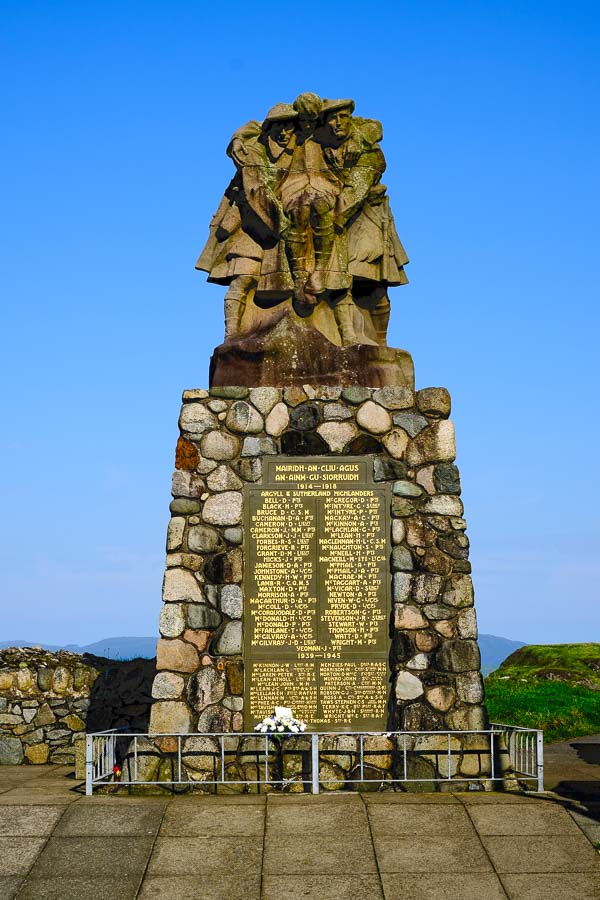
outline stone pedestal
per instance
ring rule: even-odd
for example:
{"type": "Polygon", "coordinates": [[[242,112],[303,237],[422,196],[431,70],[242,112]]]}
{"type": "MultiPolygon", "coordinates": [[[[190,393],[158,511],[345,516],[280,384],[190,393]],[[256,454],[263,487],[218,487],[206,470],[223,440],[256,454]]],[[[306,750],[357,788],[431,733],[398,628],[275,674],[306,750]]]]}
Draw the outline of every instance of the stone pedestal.
{"type": "Polygon", "coordinates": [[[361,457],[368,461],[374,483],[388,486],[390,523],[388,575],[392,602],[390,629],[390,691],[388,713],[380,722],[381,729],[418,731],[477,729],[487,728],[468,550],[457,465],[448,391],[433,387],[414,393],[410,378],[404,384],[379,388],[355,386],[345,389],[313,385],[258,388],[214,386],[209,390],[185,390],[180,417],[165,576],[150,731],[170,733],[240,731],[244,729],[244,522],[245,486],[262,484],[264,459],[278,456],[361,457]]]}

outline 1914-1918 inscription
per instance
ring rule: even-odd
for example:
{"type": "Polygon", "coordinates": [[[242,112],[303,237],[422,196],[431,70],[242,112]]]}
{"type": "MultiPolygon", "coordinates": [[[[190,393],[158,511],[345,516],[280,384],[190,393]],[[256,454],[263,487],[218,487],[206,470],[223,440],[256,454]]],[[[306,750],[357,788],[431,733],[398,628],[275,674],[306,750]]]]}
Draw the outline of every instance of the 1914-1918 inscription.
{"type": "Polygon", "coordinates": [[[388,621],[389,617],[388,532],[388,495],[385,487],[371,483],[369,461],[362,458],[301,458],[279,457],[264,461],[265,475],[262,487],[247,486],[245,652],[247,705],[246,728],[272,712],[274,705],[288,705],[312,727],[380,729],[385,725],[388,690],[388,621]]]}

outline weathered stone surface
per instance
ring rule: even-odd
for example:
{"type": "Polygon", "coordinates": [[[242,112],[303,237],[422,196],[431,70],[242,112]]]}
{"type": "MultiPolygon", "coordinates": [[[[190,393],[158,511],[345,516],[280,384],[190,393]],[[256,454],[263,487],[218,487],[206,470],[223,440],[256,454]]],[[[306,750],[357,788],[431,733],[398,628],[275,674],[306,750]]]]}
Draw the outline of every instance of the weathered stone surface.
{"type": "Polygon", "coordinates": [[[410,595],[412,581],[412,577],[410,574],[403,572],[398,572],[393,575],[393,596],[394,602],[403,602],[407,600],[410,595]]]}
{"type": "Polygon", "coordinates": [[[190,515],[199,512],[201,507],[201,503],[197,499],[177,498],[170,503],[170,510],[173,515],[190,515]]]}
{"type": "Polygon", "coordinates": [[[235,526],[224,529],[223,534],[225,540],[232,544],[238,545],[242,543],[243,539],[243,529],[238,526],[235,526]]]}
{"type": "Polygon", "coordinates": [[[302,386],[295,384],[284,389],[283,396],[284,401],[288,406],[293,407],[305,401],[309,398],[302,386]]]}
{"type": "Polygon", "coordinates": [[[452,568],[452,562],[443,552],[433,547],[429,547],[425,552],[422,558],[422,568],[429,572],[435,573],[441,575],[445,575],[449,574],[452,568]]]}
{"type": "Polygon", "coordinates": [[[177,603],[184,602],[196,603],[202,601],[203,597],[200,586],[192,573],[185,569],[173,568],[169,568],[165,573],[163,584],[163,601],[177,603]]]}
{"type": "Polygon", "coordinates": [[[478,647],[475,641],[471,640],[449,640],[444,642],[436,655],[436,661],[440,670],[454,672],[465,672],[473,670],[479,670],[480,666],[480,655],[478,647]]]}
{"type": "Polygon", "coordinates": [[[211,527],[206,525],[197,525],[189,528],[188,535],[188,546],[190,550],[199,553],[209,553],[214,552],[221,548],[223,544],[221,537],[218,531],[211,527]]]}
{"type": "Polygon", "coordinates": [[[411,441],[406,454],[407,462],[412,466],[420,466],[435,462],[453,461],[456,455],[455,435],[453,423],[449,420],[440,420],[422,431],[411,441]]]}
{"type": "Polygon", "coordinates": [[[179,603],[165,603],[162,608],[159,619],[159,629],[162,636],[167,637],[177,637],[181,635],[184,630],[186,622],[185,617],[185,607],[179,603]]]}
{"type": "Polygon", "coordinates": [[[207,404],[209,409],[213,412],[218,414],[227,411],[228,407],[228,402],[224,400],[220,399],[211,399],[207,404]]]}
{"type": "Polygon", "coordinates": [[[478,636],[478,630],[475,609],[472,608],[461,610],[457,618],[457,623],[458,633],[461,638],[466,639],[470,638],[475,640],[478,636]]]}
{"type": "Polygon", "coordinates": [[[202,455],[210,459],[219,461],[232,459],[237,456],[239,452],[240,442],[238,438],[220,431],[211,431],[202,438],[201,445],[202,455]]]}
{"type": "MultiPolygon", "coordinates": [[[[64,694],[72,687],[72,674],[65,666],[59,666],[54,670],[53,677],[53,692],[57,694],[64,694]]],[[[29,689],[33,683],[33,678],[32,674],[28,669],[23,672],[17,673],[17,681],[20,690],[25,691],[29,689]],[[21,675],[28,675],[26,682],[20,683],[20,679],[21,675]]]]}
{"type": "Polygon", "coordinates": [[[417,676],[405,671],[402,671],[397,674],[395,685],[395,694],[397,699],[402,700],[407,700],[414,699],[420,696],[424,693],[424,688],[422,682],[417,676]]]}
{"type": "Polygon", "coordinates": [[[282,395],[282,389],[271,387],[260,387],[250,390],[249,399],[253,406],[261,413],[266,416],[270,413],[277,403],[281,401],[282,395]]]}
{"type": "Polygon", "coordinates": [[[157,644],[157,670],[164,670],[178,672],[194,672],[198,666],[199,662],[198,654],[195,647],[179,639],[160,639],[157,644]]]}
{"type": "Polygon", "coordinates": [[[456,560],[465,560],[468,558],[470,542],[466,535],[458,532],[453,534],[440,536],[437,541],[438,548],[451,557],[456,560]]]}
{"type": "Polygon", "coordinates": [[[187,389],[183,391],[182,396],[182,401],[190,401],[206,399],[209,397],[209,392],[204,389],[195,388],[197,389],[187,389]]]}
{"type": "Polygon", "coordinates": [[[399,480],[394,482],[392,490],[394,495],[411,498],[420,497],[423,492],[421,487],[408,480],[399,480]]]}
{"type": "Polygon", "coordinates": [[[156,674],[152,688],[152,696],[156,699],[179,699],[183,693],[185,685],[184,679],[176,673],[163,671],[156,674]]]}
{"type": "Polygon", "coordinates": [[[230,408],[226,418],[225,423],[228,429],[237,433],[244,434],[258,434],[263,430],[264,426],[263,418],[257,410],[250,404],[244,401],[236,401],[230,408]]]}
{"type": "Polygon", "coordinates": [[[458,699],[463,701],[463,703],[483,703],[483,682],[479,672],[466,672],[456,677],[456,689],[458,693],[458,699]]]}
{"type": "Polygon", "coordinates": [[[190,685],[189,692],[190,700],[196,712],[200,713],[208,706],[213,705],[221,701],[225,694],[226,686],[226,680],[224,672],[221,672],[212,666],[206,666],[198,671],[190,680],[190,685]]]}
{"type": "Polygon", "coordinates": [[[217,465],[217,461],[201,456],[198,461],[197,469],[200,474],[205,475],[209,473],[215,469],[217,465]]]}
{"type": "Polygon", "coordinates": [[[390,430],[392,426],[392,422],[390,414],[381,406],[371,400],[367,400],[357,411],[357,422],[360,427],[373,434],[384,434],[390,430]]]}
{"type": "Polygon", "coordinates": [[[353,423],[347,422],[326,422],[318,426],[317,431],[320,436],[324,439],[331,451],[337,453],[342,452],[343,448],[359,433],[353,423]]]}
{"type": "Polygon", "coordinates": [[[473,605],[474,599],[473,587],[471,577],[467,575],[453,575],[447,582],[443,595],[443,602],[451,606],[458,607],[468,607],[473,605]]]}
{"type": "Polygon", "coordinates": [[[455,692],[452,687],[444,685],[438,685],[426,689],[425,693],[426,699],[435,710],[446,712],[453,704],[455,700],[455,692]]]}
{"type": "Polygon", "coordinates": [[[272,437],[246,437],[244,440],[241,455],[244,457],[250,457],[262,455],[273,455],[277,453],[277,448],[272,437]]]}
{"type": "Polygon", "coordinates": [[[429,655],[425,653],[418,653],[406,662],[406,665],[408,669],[420,671],[424,671],[428,668],[429,662],[429,655]]]}
{"type": "Polygon", "coordinates": [[[212,739],[201,736],[194,736],[186,739],[183,750],[182,759],[184,765],[189,769],[200,772],[208,772],[212,774],[214,770],[219,778],[220,764],[220,752],[218,742],[212,739]]]}
{"type": "Polygon", "coordinates": [[[243,482],[233,471],[229,466],[223,464],[218,466],[215,470],[208,475],[206,481],[209,490],[215,492],[220,492],[233,490],[238,491],[243,487],[243,482]]]}
{"type": "Polygon", "coordinates": [[[450,711],[447,715],[447,720],[450,728],[454,730],[485,730],[488,726],[487,717],[481,706],[470,706],[450,711]]]}
{"type": "Polygon", "coordinates": [[[393,423],[406,431],[411,438],[417,435],[421,431],[429,425],[429,421],[425,417],[413,412],[397,412],[392,415],[393,423]]]}
{"type": "Polygon", "coordinates": [[[353,418],[353,412],[341,403],[329,403],[331,404],[326,404],[323,410],[323,417],[325,421],[341,421],[351,419],[353,418]]]}
{"type": "Polygon", "coordinates": [[[199,452],[196,444],[180,435],[176,446],[175,465],[177,469],[193,471],[197,466],[199,459],[199,452]]]}
{"type": "Polygon", "coordinates": [[[232,382],[228,385],[211,385],[209,392],[210,396],[227,399],[244,399],[249,396],[249,391],[247,387],[243,386],[234,386],[232,382]]]}
{"type": "Polygon", "coordinates": [[[167,534],[167,550],[175,550],[181,547],[183,540],[185,525],[185,519],[182,517],[172,517],[169,523],[167,534]]]}
{"type": "Polygon", "coordinates": [[[193,630],[214,629],[218,627],[221,622],[221,616],[217,610],[205,604],[195,604],[192,606],[188,607],[188,625],[193,630]]]}
{"type": "Polygon", "coordinates": [[[435,649],[439,644],[440,640],[437,635],[429,631],[420,631],[415,636],[415,642],[418,649],[425,652],[429,652],[435,649]]]}
{"type": "Polygon", "coordinates": [[[397,629],[418,629],[427,626],[427,621],[417,607],[411,605],[401,604],[395,604],[395,611],[394,627],[397,629]]]}
{"type": "Polygon", "coordinates": [[[151,723],[152,732],[156,733],[177,734],[190,732],[192,728],[190,712],[186,703],[179,701],[159,701],[154,704],[152,708],[151,723]]]}
{"type": "Polygon", "coordinates": [[[403,429],[396,427],[383,437],[383,444],[388,453],[395,459],[402,459],[409,443],[409,437],[403,429]]]}
{"type": "Polygon", "coordinates": [[[205,522],[215,525],[236,525],[241,522],[242,512],[242,493],[233,491],[226,491],[222,493],[208,498],[203,507],[202,516],[205,522]]]}
{"type": "Polygon", "coordinates": [[[20,765],[23,760],[23,750],[21,742],[18,737],[0,734],[0,765],[20,765]]]}
{"type": "MultiPolygon", "coordinates": [[[[358,455],[377,454],[382,452],[382,445],[373,435],[365,434],[360,434],[348,444],[345,450],[347,455],[358,455]]],[[[325,449],[328,445],[324,444],[325,449]]]]}
{"type": "Polygon", "coordinates": [[[405,409],[412,406],[414,398],[413,391],[408,387],[394,387],[386,386],[374,391],[372,400],[389,410],[405,409]]]}
{"type": "Polygon", "coordinates": [[[44,703],[39,709],[34,719],[34,725],[37,727],[44,727],[53,723],[56,719],[56,717],[52,711],[48,703],[44,703]]]}
{"type": "Polygon", "coordinates": [[[223,631],[219,637],[216,646],[216,651],[218,654],[229,655],[240,654],[242,651],[242,622],[237,620],[227,623],[223,631]]]}
{"type": "Polygon", "coordinates": [[[414,567],[414,562],[410,552],[405,546],[395,546],[392,551],[391,562],[392,571],[412,571],[414,567]]]}
{"type": "Polygon", "coordinates": [[[184,470],[175,469],[172,478],[172,495],[175,497],[199,498],[205,489],[204,481],[195,473],[184,470]]]}
{"type": "Polygon", "coordinates": [[[445,494],[461,494],[461,489],[460,476],[457,466],[452,463],[442,463],[434,467],[434,482],[437,492],[445,494]]]}
{"type": "Polygon", "coordinates": [[[281,442],[281,446],[282,452],[288,455],[325,455],[328,451],[328,445],[320,435],[315,432],[307,432],[287,431],[282,435],[281,442]]]}
{"type": "Polygon", "coordinates": [[[341,395],[344,400],[354,405],[362,404],[371,397],[372,392],[369,388],[357,387],[352,387],[343,390],[341,395]]]}
{"type": "Polygon", "coordinates": [[[221,589],[220,600],[221,611],[227,616],[231,618],[241,618],[243,609],[243,597],[241,588],[236,584],[227,584],[221,589]]]}
{"type": "Polygon", "coordinates": [[[450,413],[451,409],[451,401],[449,393],[445,388],[426,388],[417,392],[416,397],[417,408],[423,413],[427,415],[447,417],[450,413]]]}
{"type": "Polygon", "coordinates": [[[30,764],[37,765],[46,764],[48,761],[50,748],[46,743],[40,742],[41,743],[30,744],[25,747],[25,756],[30,764]]]}
{"type": "Polygon", "coordinates": [[[430,497],[421,508],[423,513],[430,515],[451,516],[462,516],[463,512],[463,505],[459,498],[453,496],[440,494],[430,497]]]}
{"type": "Polygon", "coordinates": [[[392,516],[397,517],[401,517],[412,516],[415,512],[415,506],[410,500],[394,496],[392,497],[391,508],[392,516]]]}
{"type": "Polygon", "coordinates": [[[405,538],[406,530],[404,520],[396,518],[392,520],[391,527],[391,534],[392,544],[396,545],[401,543],[405,538]]]}
{"type": "Polygon", "coordinates": [[[204,565],[204,560],[202,556],[194,553],[187,553],[176,552],[167,554],[167,568],[184,568],[194,572],[201,572],[204,565]]]}
{"type": "Polygon", "coordinates": [[[289,410],[287,406],[282,402],[278,402],[269,413],[266,420],[265,427],[266,433],[272,436],[279,437],[288,426],[290,421],[289,410]]]}
{"type": "Polygon", "coordinates": [[[194,645],[198,651],[203,652],[207,647],[210,639],[212,635],[212,631],[206,630],[195,630],[187,628],[183,635],[184,640],[194,645]]]}
{"type": "Polygon", "coordinates": [[[416,478],[417,483],[421,485],[429,494],[436,494],[436,489],[433,477],[434,467],[432,464],[431,466],[421,467],[417,473],[416,478]]]}
{"type": "Polygon", "coordinates": [[[317,403],[307,401],[296,406],[291,410],[290,417],[290,426],[295,430],[304,432],[314,430],[321,420],[321,415],[319,407],[317,403]]]}
{"type": "Polygon", "coordinates": [[[373,460],[373,477],[375,481],[385,481],[405,478],[407,471],[407,467],[405,463],[399,460],[383,457],[375,457],[373,460]]]}
{"type": "Polygon", "coordinates": [[[218,421],[216,417],[203,403],[185,403],[182,407],[179,421],[179,425],[182,431],[194,434],[202,434],[217,427],[218,421]]]}
{"type": "Polygon", "coordinates": [[[438,575],[427,575],[421,574],[416,576],[413,582],[413,597],[418,603],[425,604],[436,603],[440,595],[443,583],[443,578],[438,575]]]}

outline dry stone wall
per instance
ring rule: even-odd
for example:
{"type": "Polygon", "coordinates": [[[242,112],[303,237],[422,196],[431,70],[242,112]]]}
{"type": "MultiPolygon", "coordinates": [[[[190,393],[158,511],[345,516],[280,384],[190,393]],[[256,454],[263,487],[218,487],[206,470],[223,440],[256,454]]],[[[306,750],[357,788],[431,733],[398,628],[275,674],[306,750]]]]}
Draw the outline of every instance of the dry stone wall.
{"type": "Polygon", "coordinates": [[[309,456],[365,455],[372,460],[374,481],[391,483],[391,550],[389,575],[392,585],[390,716],[381,729],[415,730],[480,729],[487,726],[467,540],[448,391],[432,387],[414,393],[409,387],[362,388],[306,387],[218,388],[184,391],[172,489],[171,517],[167,539],[167,564],[164,585],[150,731],[172,733],[241,731],[243,727],[244,685],[243,658],[243,490],[245,484],[261,484],[263,458],[270,455],[309,456]]]}
{"type": "Polygon", "coordinates": [[[151,699],[150,688],[155,672],[154,660],[140,659],[120,662],[90,655],[81,655],[67,651],[51,652],[36,648],[9,648],[0,651],[0,765],[57,763],[73,764],[77,758],[81,761],[85,732],[124,727],[132,731],[147,731],[151,699]]]}

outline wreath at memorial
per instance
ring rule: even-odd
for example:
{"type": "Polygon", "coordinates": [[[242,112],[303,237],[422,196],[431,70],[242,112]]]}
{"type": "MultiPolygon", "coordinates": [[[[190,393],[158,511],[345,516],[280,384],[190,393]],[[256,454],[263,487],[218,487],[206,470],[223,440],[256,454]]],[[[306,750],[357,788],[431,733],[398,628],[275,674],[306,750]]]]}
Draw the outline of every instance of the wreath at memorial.
{"type": "Polygon", "coordinates": [[[271,716],[266,717],[254,726],[254,731],[265,734],[277,738],[284,734],[298,734],[304,732],[306,728],[306,723],[301,720],[295,719],[290,708],[282,707],[275,707],[274,712],[271,716]]]}

